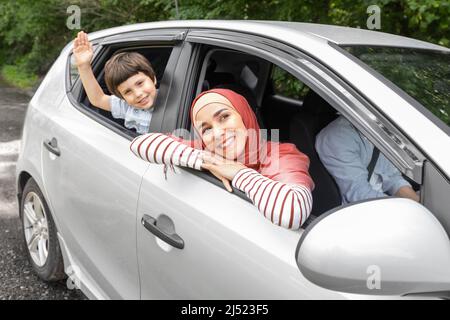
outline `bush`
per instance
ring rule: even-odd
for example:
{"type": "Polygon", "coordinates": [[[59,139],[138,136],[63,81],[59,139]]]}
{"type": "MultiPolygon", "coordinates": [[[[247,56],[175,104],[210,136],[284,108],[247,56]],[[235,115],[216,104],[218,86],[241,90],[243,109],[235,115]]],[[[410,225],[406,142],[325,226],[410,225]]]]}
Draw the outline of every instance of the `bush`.
{"type": "Polygon", "coordinates": [[[20,66],[12,65],[4,65],[1,71],[1,75],[4,80],[9,84],[20,88],[25,89],[33,87],[38,81],[38,76],[30,73],[20,66]]]}

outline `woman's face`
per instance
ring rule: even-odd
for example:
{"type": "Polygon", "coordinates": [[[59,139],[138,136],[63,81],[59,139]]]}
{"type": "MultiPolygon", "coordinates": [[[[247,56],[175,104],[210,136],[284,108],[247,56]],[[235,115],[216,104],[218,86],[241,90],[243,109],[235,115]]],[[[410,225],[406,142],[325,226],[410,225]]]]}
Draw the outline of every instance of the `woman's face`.
{"type": "Polygon", "coordinates": [[[231,105],[227,105],[220,103],[211,103],[201,108],[196,114],[194,124],[198,132],[199,132],[207,150],[229,160],[235,160],[244,152],[245,148],[247,134],[247,130],[240,115],[231,105]]]}

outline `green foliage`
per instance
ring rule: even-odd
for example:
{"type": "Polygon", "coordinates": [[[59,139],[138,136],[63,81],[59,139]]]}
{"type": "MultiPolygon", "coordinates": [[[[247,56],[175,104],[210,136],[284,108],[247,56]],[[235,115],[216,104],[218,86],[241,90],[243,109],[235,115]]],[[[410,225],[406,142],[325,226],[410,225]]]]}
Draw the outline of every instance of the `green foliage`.
{"type": "Polygon", "coordinates": [[[4,65],[1,70],[1,75],[4,80],[9,84],[21,88],[28,88],[34,86],[37,82],[38,78],[35,74],[31,74],[19,66],[8,65],[4,65]]]}
{"type": "Polygon", "coordinates": [[[0,4],[0,35],[1,49],[4,59],[3,63],[12,64],[18,64],[20,61],[20,69],[25,70],[29,73],[45,73],[48,69],[60,50],[62,45],[71,38],[68,34],[61,33],[61,27],[65,22],[65,18],[56,0],[44,0],[36,2],[21,0],[14,1],[1,1],[0,4]]]}
{"type": "Polygon", "coordinates": [[[179,15],[175,8],[175,0],[42,0],[38,1],[20,0],[0,0],[0,65],[17,65],[20,60],[21,69],[29,73],[44,75],[65,44],[74,38],[78,30],[69,30],[65,25],[70,14],[66,9],[71,5],[78,5],[81,9],[81,26],[86,32],[90,32],[116,26],[135,23],[176,19],[242,19],[294,21],[320,23],[366,28],[367,15],[366,8],[375,3],[381,7],[381,31],[408,36],[443,45],[449,47],[450,41],[449,27],[450,23],[450,0],[379,0],[375,2],[371,0],[190,0],[178,0],[179,15]]]}

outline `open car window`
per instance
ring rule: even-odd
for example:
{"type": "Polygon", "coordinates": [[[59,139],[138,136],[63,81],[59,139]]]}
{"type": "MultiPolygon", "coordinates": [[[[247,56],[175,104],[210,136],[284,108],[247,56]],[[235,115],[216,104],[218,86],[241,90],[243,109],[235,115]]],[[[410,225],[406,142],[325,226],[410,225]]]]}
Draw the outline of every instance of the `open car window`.
{"type": "MultiPolygon", "coordinates": [[[[223,88],[232,90],[244,96],[255,113],[261,129],[265,130],[267,139],[277,142],[287,142],[295,144],[299,150],[307,155],[314,163],[314,168],[321,166],[320,161],[315,151],[314,144],[314,138],[320,128],[336,118],[336,110],[323,100],[322,111],[326,116],[327,123],[323,121],[312,127],[303,121],[296,121],[304,118],[308,123],[317,115],[312,110],[302,113],[303,102],[307,100],[307,107],[314,109],[320,97],[311,90],[304,83],[280,66],[259,57],[247,53],[214,46],[203,46],[199,66],[196,75],[196,89],[195,96],[204,91],[216,88],[223,88]]],[[[313,210],[317,216],[329,209],[340,205],[340,196],[335,183],[326,175],[318,185],[326,187],[318,188],[319,192],[314,202],[323,206],[316,205],[317,210],[313,210]]],[[[193,174],[199,175],[213,183],[223,187],[220,181],[207,173],[190,170],[193,174]]],[[[236,189],[233,193],[246,200],[245,195],[236,189]]],[[[321,171],[316,175],[314,170],[311,175],[321,180],[321,171]]],[[[190,124],[183,129],[190,131],[190,124]]]]}
{"type": "MultiPolygon", "coordinates": [[[[141,54],[149,60],[156,75],[157,82],[156,86],[157,90],[160,84],[172,50],[172,47],[168,46],[159,46],[153,47],[142,47],[120,48],[108,50],[108,54],[105,54],[96,66],[94,70],[97,80],[105,94],[111,95],[107,87],[104,77],[105,76],[104,67],[109,58],[115,54],[121,52],[135,51],[141,54]]],[[[86,107],[90,108],[112,121],[118,124],[125,129],[135,133],[135,130],[125,128],[123,119],[113,118],[110,112],[94,107],[85,94],[82,102],[86,107]]],[[[156,107],[157,99],[155,102],[154,108],[156,107]]]]}
{"type": "MultiPolygon", "coordinates": [[[[230,89],[242,95],[246,98],[256,115],[261,128],[267,130],[269,139],[273,141],[292,143],[310,159],[310,174],[315,183],[316,187],[313,193],[314,202],[312,217],[317,216],[341,205],[342,201],[338,186],[321,161],[315,147],[316,136],[321,130],[338,117],[338,111],[312,89],[291,73],[281,66],[259,57],[243,52],[222,47],[202,45],[199,68],[193,76],[196,80],[195,93],[193,97],[203,91],[215,88],[223,88],[230,89]]],[[[200,173],[192,171],[195,175],[200,175],[214,183],[221,186],[221,182],[204,172],[200,173]]],[[[190,123],[185,129],[190,131],[190,123]]],[[[235,194],[239,195],[239,191],[234,190],[235,194]]],[[[415,189],[420,188],[416,184],[415,189]]],[[[184,111],[188,113],[188,108],[184,111]]],[[[189,101],[189,105],[193,102],[189,101]]]]}
{"type": "MultiPolygon", "coordinates": [[[[99,52],[94,57],[92,65],[94,74],[100,86],[105,94],[112,95],[108,89],[104,77],[104,67],[107,61],[115,54],[121,52],[134,51],[139,53],[148,59],[155,73],[157,81],[156,88],[158,89],[162,81],[168,62],[173,50],[173,45],[154,45],[126,46],[121,43],[98,48],[99,52]]],[[[76,81],[79,77],[77,68],[73,63],[73,55],[71,54],[69,58],[68,75],[68,81],[72,86],[72,98],[76,100],[76,104],[83,109],[82,112],[87,112],[92,115],[102,123],[106,125],[114,128],[119,132],[124,135],[133,137],[137,135],[136,130],[126,128],[124,124],[124,119],[114,118],[110,112],[96,107],[91,104],[80,81],[76,81]]],[[[153,108],[158,108],[158,99],[157,97],[153,108]]]]}

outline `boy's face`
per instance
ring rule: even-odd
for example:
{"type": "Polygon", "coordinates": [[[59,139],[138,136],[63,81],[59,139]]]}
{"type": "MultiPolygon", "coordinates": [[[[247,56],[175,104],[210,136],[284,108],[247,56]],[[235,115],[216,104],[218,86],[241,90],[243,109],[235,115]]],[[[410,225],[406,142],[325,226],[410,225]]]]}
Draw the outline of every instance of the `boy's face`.
{"type": "Polygon", "coordinates": [[[153,106],[156,96],[156,89],[155,84],[150,77],[140,71],[138,74],[132,76],[125,81],[120,84],[117,88],[126,102],[130,105],[138,109],[149,109],[153,106]]]}

